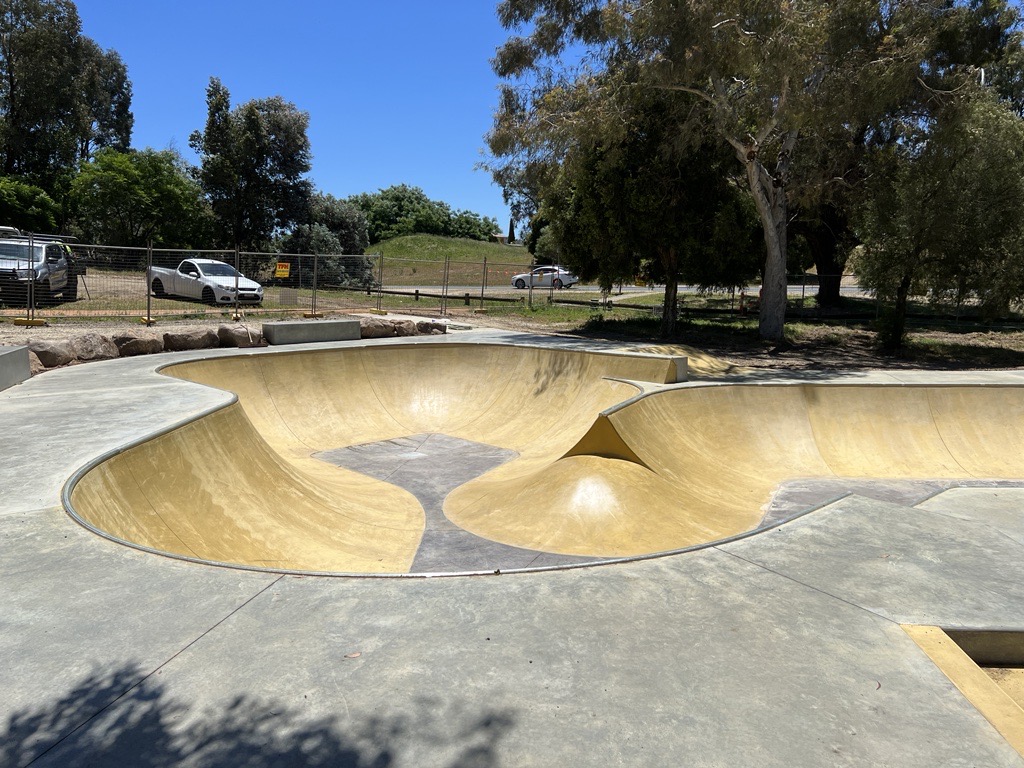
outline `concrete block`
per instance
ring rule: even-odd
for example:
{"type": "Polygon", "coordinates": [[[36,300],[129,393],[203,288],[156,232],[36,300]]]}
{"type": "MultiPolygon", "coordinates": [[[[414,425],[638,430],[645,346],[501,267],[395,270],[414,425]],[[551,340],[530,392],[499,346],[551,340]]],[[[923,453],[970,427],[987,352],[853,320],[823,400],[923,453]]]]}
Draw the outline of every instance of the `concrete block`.
{"type": "Polygon", "coordinates": [[[292,321],[284,321],[264,323],[262,327],[264,339],[271,345],[357,340],[361,337],[359,319],[330,319],[332,320],[292,321]]]}
{"type": "Polygon", "coordinates": [[[675,364],[675,379],[673,383],[682,383],[688,381],[688,358],[685,356],[673,356],[672,358],[675,364]]]}
{"type": "Polygon", "coordinates": [[[0,346],[0,391],[30,379],[29,354],[28,347],[22,346],[15,347],[11,346],[0,346]]]}

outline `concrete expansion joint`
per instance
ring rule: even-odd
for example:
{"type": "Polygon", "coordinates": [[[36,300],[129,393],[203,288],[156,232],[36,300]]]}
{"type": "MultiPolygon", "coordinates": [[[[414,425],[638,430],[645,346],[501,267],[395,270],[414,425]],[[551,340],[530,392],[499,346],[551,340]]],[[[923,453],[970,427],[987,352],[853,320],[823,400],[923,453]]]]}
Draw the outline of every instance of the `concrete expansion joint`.
{"type": "Polygon", "coordinates": [[[226,615],[139,678],[92,714],[76,724],[70,724],[70,729],[59,738],[35,756],[32,762],[37,762],[72,737],[89,723],[96,720],[156,675],[200,641],[282,580],[285,575],[279,575],[233,609],[226,615]]]}
{"type": "Polygon", "coordinates": [[[810,584],[790,575],[786,574],[736,553],[724,549],[720,546],[715,545],[710,548],[732,557],[752,566],[834,600],[895,625],[900,626],[904,623],[833,593],[814,585],[810,584]]]}

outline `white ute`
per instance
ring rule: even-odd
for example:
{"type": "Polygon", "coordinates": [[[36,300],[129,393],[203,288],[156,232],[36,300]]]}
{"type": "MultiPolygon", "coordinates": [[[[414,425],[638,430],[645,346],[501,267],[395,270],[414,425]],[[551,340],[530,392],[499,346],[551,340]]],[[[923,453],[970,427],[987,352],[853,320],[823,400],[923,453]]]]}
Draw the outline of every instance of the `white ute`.
{"type": "Polygon", "coordinates": [[[211,259],[190,259],[182,261],[176,269],[152,267],[148,271],[148,281],[154,297],[175,297],[195,299],[208,304],[233,304],[236,300],[241,304],[260,304],[263,299],[263,287],[258,283],[241,275],[231,265],[211,259]]]}

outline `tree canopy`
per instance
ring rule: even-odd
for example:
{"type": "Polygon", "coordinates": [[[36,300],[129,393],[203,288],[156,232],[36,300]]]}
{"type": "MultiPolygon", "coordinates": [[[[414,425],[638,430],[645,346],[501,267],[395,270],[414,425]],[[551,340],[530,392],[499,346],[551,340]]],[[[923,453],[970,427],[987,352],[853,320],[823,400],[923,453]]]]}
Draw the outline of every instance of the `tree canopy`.
{"type": "Polygon", "coordinates": [[[0,177],[0,221],[5,225],[17,227],[23,231],[48,233],[54,231],[60,207],[41,188],[13,179],[0,177]]]}
{"type": "Polygon", "coordinates": [[[369,240],[374,243],[404,235],[417,234],[430,234],[479,240],[486,240],[498,230],[497,220],[464,210],[453,210],[444,202],[431,200],[421,188],[403,184],[392,186],[374,193],[365,193],[349,197],[348,202],[359,208],[366,217],[369,240]]]}
{"type": "Polygon", "coordinates": [[[81,236],[92,243],[141,247],[150,242],[159,247],[204,247],[209,240],[212,221],[200,187],[191,177],[182,159],[172,151],[147,150],[122,152],[108,147],[99,151],[92,161],[84,163],[71,186],[71,198],[81,236]]]}
{"type": "Polygon", "coordinates": [[[217,239],[222,246],[257,250],[269,244],[275,232],[307,220],[312,184],[305,176],[311,168],[311,150],[307,134],[309,115],[278,96],[250,101],[232,109],[228,89],[216,78],[211,78],[207,91],[208,116],[205,130],[192,132],[190,144],[200,156],[199,181],[210,202],[215,217],[217,239]]]}
{"type": "Polygon", "coordinates": [[[873,156],[870,189],[857,224],[865,245],[857,263],[862,283],[883,298],[896,303],[884,329],[883,340],[890,348],[899,348],[903,339],[908,298],[911,292],[952,298],[959,306],[971,293],[980,300],[983,311],[992,316],[1004,315],[1012,302],[1024,299],[1024,121],[990,93],[978,90],[940,111],[931,125],[922,124],[900,144],[884,147],[873,156]]]}
{"type": "Polygon", "coordinates": [[[125,66],[116,52],[102,50],[95,42],[81,34],[78,12],[72,0],[7,0],[0,11],[0,153],[4,175],[19,177],[53,194],[58,190],[59,180],[72,176],[80,159],[91,157],[93,152],[104,147],[128,149],[133,121],[130,109],[132,93],[125,66]]]}
{"type": "Polygon", "coordinates": [[[895,3],[868,0],[822,3],[815,0],[687,0],[504,0],[499,6],[499,19],[514,35],[498,50],[494,70],[507,80],[497,118],[495,155],[519,159],[497,167],[496,180],[512,185],[516,199],[528,199],[548,159],[563,155],[566,144],[522,146],[515,131],[503,130],[542,110],[547,120],[570,124],[578,118],[570,97],[575,83],[604,73],[607,94],[628,85],[676,93],[689,107],[675,126],[680,133],[705,130],[729,147],[738,163],[737,168],[759,216],[765,242],[760,329],[763,339],[781,339],[784,319],[790,198],[800,184],[794,177],[800,152],[826,141],[855,142],[869,126],[885,126],[885,115],[910,102],[923,103],[938,91],[954,89],[977,74],[958,57],[942,58],[961,21],[956,0],[905,0],[895,3]]]}
{"type": "Polygon", "coordinates": [[[681,106],[668,92],[648,89],[618,89],[611,98],[616,99],[615,119],[609,122],[603,112],[606,96],[599,87],[577,86],[591,92],[575,95],[579,124],[574,130],[575,138],[542,191],[541,215],[550,221],[549,234],[557,244],[561,261],[584,278],[597,278],[605,287],[622,280],[642,279],[665,284],[662,335],[669,336],[675,331],[677,285],[681,278],[708,288],[741,284],[758,273],[758,254],[751,246],[751,223],[742,224],[746,213],[739,191],[722,168],[730,159],[714,145],[682,141],[674,127],[679,119],[669,114],[681,106]]]}

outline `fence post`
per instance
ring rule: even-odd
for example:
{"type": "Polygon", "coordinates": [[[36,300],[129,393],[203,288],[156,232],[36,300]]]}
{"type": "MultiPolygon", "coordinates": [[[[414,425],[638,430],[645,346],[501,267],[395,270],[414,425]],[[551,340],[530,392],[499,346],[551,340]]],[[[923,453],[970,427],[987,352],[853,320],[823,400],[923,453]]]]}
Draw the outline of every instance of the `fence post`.
{"type": "Polygon", "coordinates": [[[236,242],[234,249],[234,264],[233,264],[235,272],[234,281],[234,296],[233,319],[237,321],[241,318],[239,311],[238,291],[239,289],[239,249],[236,242]]]}
{"type": "Polygon", "coordinates": [[[145,325],[150,326],[154,324],[152,313],[152,292],[151,287],[152,279],[151,279],[153,264],[153,252],[152,241],[150,238],[147,243],[147,264],[145,280],[146,304],[146,315],[141,322],[145,325]]]}
{"type": "Polygon", "coordinates": [[[485,292],[486,294],[488,272],[487,265],[487,259],[485,255],[483,263],[483,269],[481,289],[480,306],[481,310],[484,310],[485,292]]]}
{"type": "Polygon", "coordinates": [[[377,306],[376,308],[378,312],[382,312],[382,295],[384,280],[384,255],[382,251],[380,254],[377,297],[377,306]]]}
{"type": "Polygon", "coordinates": [[[29,235],[29,275],[30,279],[26,299],[26,319],[31,325],[35,320],[35,314],[36,276],[34,246],[34,236],[31,232],[29,235]]]}
{"type": "Polygon", "coordinates": [[[445,316],[447,313],[447,303],[449,286],[450,266],[450,255],[446,255],[445,258],[443,273],[442,295],[441,306],[441,316],[445,316]]]}
{"type": "Polygon", "coordinates": [[[318,273],[319,254],[313,254],[314,264],[311,303],[311,312],[309,317],[316,318],[320,316],[317,310],[318,273]]]}

